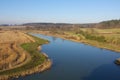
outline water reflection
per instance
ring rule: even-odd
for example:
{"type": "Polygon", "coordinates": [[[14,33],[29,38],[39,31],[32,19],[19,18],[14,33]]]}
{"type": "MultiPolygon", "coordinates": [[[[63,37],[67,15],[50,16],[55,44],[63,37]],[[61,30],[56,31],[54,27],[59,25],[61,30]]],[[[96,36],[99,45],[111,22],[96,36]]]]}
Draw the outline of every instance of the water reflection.
{"type": "Polygon", "coordinates": [[[119,78],[120,74],[120,69],[117,68],[119,67],[113,64],[106,64],[101,66],[100,66],[94,70],[93,71],[88,77],[84,77],[83,80],[120,80],[120,76],[119,78]],[[111,68],[111,66],[112,66],[112,67],[111,68]]]}
{"type": "Polygon", "coordinates": [[[54,42],[57,38],[56,37],[52,37],[52,39],[54,42]]]}

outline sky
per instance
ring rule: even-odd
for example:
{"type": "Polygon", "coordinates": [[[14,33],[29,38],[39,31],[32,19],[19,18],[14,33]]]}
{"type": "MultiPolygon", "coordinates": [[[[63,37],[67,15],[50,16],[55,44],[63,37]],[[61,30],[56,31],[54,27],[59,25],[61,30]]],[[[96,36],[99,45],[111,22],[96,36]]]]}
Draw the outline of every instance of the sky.
{"type": "Polygon", "coordinates": [[[18,24],[34,22],[44,22],[61,23],[96,23],[107,20],[116,19],[120,19],[120,0],[0,0],[0,24],[18,24]]]}

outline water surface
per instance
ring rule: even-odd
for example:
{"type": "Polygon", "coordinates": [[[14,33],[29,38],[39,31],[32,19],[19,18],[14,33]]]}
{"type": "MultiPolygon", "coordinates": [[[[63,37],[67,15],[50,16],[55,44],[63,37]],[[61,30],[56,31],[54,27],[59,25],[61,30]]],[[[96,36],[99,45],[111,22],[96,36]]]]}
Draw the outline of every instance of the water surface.
{"type": "Polygon", "coordinates": [[[19,80],[120,80],[120,66],[117,66],[114,62],[115,59],[120,57],[120,53],[113,52],[108,50],[97,48],[92,46],[86,45],[82,43],[73,42],[68,40],[60,39],[62,38],[57,38],[49,36],[47,36],[39,34],[32,34],[38,37],[40,37],[48,40],[51,42],[48,44],[46,44],[42,46],[42,52],[44,52],[52,59],[53,63],[52,67],[50,70],[44,71],[44,72],[31,75],[30,76],[20,77],[19,80]]]}

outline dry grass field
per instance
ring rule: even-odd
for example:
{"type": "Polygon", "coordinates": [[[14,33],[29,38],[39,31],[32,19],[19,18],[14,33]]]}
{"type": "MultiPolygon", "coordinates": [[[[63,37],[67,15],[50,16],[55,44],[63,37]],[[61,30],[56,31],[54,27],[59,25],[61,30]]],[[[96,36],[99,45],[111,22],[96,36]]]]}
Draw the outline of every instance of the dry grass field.
{"type": "Polygon", "coordinates": [[[45,56],[47,55],[41,54],[43,53],[38,50],[37,50],[39,46],[46,43],[47,42],[48,44],[48,41],[31,35],[30,34],[26,34],[27,31],[17,30],[0,30],[0,80],[9,80],[17,78],[20,76],[22,76],[29,75],[34,73],[41,72],[50,68],[52,64],[51,60],[47,59],[49,58],[45,56]]]}
{"type": "Polygon", "coordinates": [[[21,44],[23,43],[34,42],[34,39],[24,33],[23,33],[19,31],[0,31],[0,72],[3,71],[15,68],[23,65],[29,61],[31,59],[30,54],[29,54],[20,47],[21,44]]]}

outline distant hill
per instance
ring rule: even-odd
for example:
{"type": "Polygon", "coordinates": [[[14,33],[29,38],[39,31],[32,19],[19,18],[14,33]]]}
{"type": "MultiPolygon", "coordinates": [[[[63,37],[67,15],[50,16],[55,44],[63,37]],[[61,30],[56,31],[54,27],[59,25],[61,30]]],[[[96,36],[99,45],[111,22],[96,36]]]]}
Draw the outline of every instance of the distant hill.
{"type": "Polygon", "coordinates": [[[24,29],[34,29],[49,30],[55,29],[68,30],[74,30],[80,28],[100,28],[104,29],[109,28],[120,28],[120,20],[109,20],[107,21],[103,21],[99,23],[91,23],[81,24],[77,24],[63,23],[27,23],[16,26],[14,25],[11,27],[11,25],[5,24],[0,25],[0,26],[4,27],[2,26],[6,26],[8,29],[8,27],[15,29],[19,29],[17,28],[21,29],[19,28],[24,29]]]}
{"type": "Polygon", "coordinates": [[[70,27],[74,28],[72,27],[78,27],[91,28],[95,28],[93,27],[100,28],[120,28],[120,20],[109,20],[107,21],[103,21],[99,23],[94,23],[80,24],[76,24],[62,23],[27,23],[22,25],[27,26],[33,26],[37,28],[48,27],[46,28],[50,27],[48,28],[53,27],[59,28],[63,27],[61,28],[66,27],[72,28],[70,27]]]}
{"type": "Polygon", "coordinates": [[[95,25],[95,27],[100,28],[120,28],[120,20],[110,20],[108,21],[104,21],[99,23],[95,25]]]}
{"type": "Polygon", "coordinates": [[[67,25],[71,25],[73,24],[61,23],[26,23],[22,25],[25,26],[60,26],[67,25]]]}
{"type": "Polygon", "coordinates": [[[96,23],[92,23],[82,24],[77,24],[63,23],[25,23],[27,24],[23,24],[23,26],[28,26],[41,27],[59,27],[57,28],[62,27],[70,27],[68,28],[73,27],[92,27],[96,25],[96,23]]]}
{"type": "Polygon", "coordinates": [[[74,24],[60,23],[27,23],[22,25],[27,27],[25,28],[28,29],[35,29],[48,30],[55,29],[53,30],[58,29],[62,29],[66,30],[71,28],[74,27],[74,24]]]}

